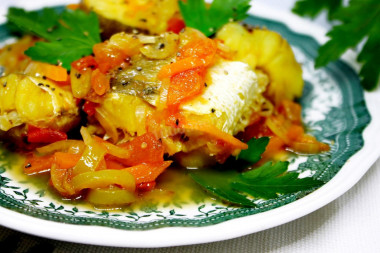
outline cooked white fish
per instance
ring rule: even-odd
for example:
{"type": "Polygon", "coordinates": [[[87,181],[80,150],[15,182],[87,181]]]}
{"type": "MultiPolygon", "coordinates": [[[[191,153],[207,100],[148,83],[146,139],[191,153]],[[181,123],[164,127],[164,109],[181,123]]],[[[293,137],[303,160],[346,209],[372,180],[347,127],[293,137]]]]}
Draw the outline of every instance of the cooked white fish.
{"type": "Polygon", "coordinates": [[[259,112],[265,99],[262,95],[266,88],[266,83],[260,82],[255,72],[246,64],[242,62],[221,60],[209,69],[206,78],[206,82],[207,86],[203,94],[182,105],[181,108],[186,114],[203,115],[210,115],[210,119],[218,128],[224,132],[234,135],[243,130],[248,126],[252,113],[259,112]]]}
{"type": "Polygon", "coordinates": [[[52,82],[38,77],[33,77],[21,74],[11,74],[0,79],[0,130],[7,131],[12,128],[26,123],[40,127],[44,127],[66,131],[70,129],[79,119],[79,115],[78,108],[70,91],[65,90],[52,82]]]}

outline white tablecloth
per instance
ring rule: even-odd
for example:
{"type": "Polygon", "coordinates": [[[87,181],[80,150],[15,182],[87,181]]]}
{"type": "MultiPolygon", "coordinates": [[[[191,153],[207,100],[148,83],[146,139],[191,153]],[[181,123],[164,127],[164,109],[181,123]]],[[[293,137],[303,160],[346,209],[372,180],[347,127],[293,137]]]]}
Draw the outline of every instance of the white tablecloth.
{"type": "MultiPolygon", "coordinates": [[[[0,251],[4,252],[7,246],[10,252],[26,252],[33,250],[40,252],[131,252],[135,253],[156,252],[162,253],[173,252],[287,252],[295,253],[300,252],[380,252],[380,219],[379,215],[380,207],[380,197],[376,194],[380,194],[380,160],[378,160],[361,180],[354,187],[341,197],[324,207],[306,216],[292,222],[261,232],[230,240],[205,244],[170,248],[148,249],[128,249],[94,246],[70,243],[45,239],[17,232],[4,227],[0,227],[0,251]]],[[[0,7],[0,15],[5,15],[7,6],[14,5],[25,7],[35,6],[36,4],[53,5],[60,3],[66,3],[75,2],[75,0],[56,1],[44,0],[1,0],[0,7]]],[[[264,2],[274,8],[289,11],[295,0],[280,1],[276,0],[256,0],[256,2],[264,2]]],[[[329,27],[323,16],[314,21],[323,26],[329,27]]],[[[5,19],[0,17],[1,22],[5,19]]]]}

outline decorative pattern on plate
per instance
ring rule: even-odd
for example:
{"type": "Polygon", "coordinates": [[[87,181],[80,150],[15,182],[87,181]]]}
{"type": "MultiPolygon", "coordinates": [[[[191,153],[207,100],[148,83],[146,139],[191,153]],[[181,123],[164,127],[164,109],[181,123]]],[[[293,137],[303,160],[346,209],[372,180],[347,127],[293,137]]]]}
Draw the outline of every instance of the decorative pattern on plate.
{"type": "MultiPolygon", "coordinates": [[[[315,70],[313,59],[317,56],[318,43],[312,38],[292,31],[282,23],[251,16],[245,22],[252,25],[265,26],[269,29],[277,31],[287,39],[293,47],[298,61],[303,65],[305,85],[304,94],[300,101],[303,107],[303,117],[308,130],[320,140],[331,144],[331,151],[323,154],[307,156],[300,156],[293,159],[290,169],[306,173],[327,182],[334,176],[350,157],[363,146],[362,133],[365,127],[370,121],[370,116],[367,110],[357,74],[347,65],[339,60],[323,69],[315,70]]],[[[309,192],[283,195],[273,200],[257,201],[257,208],[242,208],[226,205],[211,199],[198,204],[176,205],[168,207],[155,207],[147,208],[137,211],[99,211],[64,202],[51,198],[45,194],[44,190],[37,189],[27,182],[21,182],[11,176],[12,153],[0,148],[0,206],[27,215],[53,221],[73,224],[94,225],[130,230],[144,230],[162,227],[179,226],[206,226],[232,219],[267,211],[290,203],[304,196],[309,192]]],[[[3,24],[0,28],[0,43],[6,42],[10,37],[3,24]]]]}

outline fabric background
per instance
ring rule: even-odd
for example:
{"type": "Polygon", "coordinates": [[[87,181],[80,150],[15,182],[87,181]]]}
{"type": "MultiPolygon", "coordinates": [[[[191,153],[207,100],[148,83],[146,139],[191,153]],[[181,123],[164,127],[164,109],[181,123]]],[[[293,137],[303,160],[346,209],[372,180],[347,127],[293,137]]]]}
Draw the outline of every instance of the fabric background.
{"type": "MultiPolygon", "coordinates": [[[[119,248],[105,247],[71,243],[46,239],[22,233],[0,226],[0,252],[119,252],[142,253],[164,253],[181,252],[185,253],[198,252],[278,252],[285,253],[290,252],[294,253],[301,252],[380,252],[380,220],[379,216],[380,206],[380,167],[380,160],[378,160],[358,183],[352,189],[336,200],[324,207],[306,216],[289,223],[264,231],[234,239],[206,244],[166,248],[149,249],[119,248]]],[[[4,21],[4,15],[8,6],[13,5],[25,7],[35,7],[76,2],[72,0],[57,1],[47,0],[1,0],[0,7],[0,22],[4,21]]],[[[289,11],[294,4],[294,0],[257,0],[253,2],[263,2],[273,8],[289,11]]],[[[323,15],[314,21],[328,29],[329,25],[323,15]]]]}

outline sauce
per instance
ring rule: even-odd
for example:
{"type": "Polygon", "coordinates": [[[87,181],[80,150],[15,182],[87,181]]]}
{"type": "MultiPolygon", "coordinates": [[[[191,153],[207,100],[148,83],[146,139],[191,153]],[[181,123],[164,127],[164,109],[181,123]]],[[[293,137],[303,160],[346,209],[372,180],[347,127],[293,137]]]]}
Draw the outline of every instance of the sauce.
{"type": "Polygon", "coordinates": [[[73,199],[65,199],[56,192],[54,188],[49,185],[50,173],[45,173],[34,175],[27,175],[23,173],[23,166],[25,159],[25,155],[9,151],[1,147],[0,156],[0,161],[6,164],[6,171],[11,179],[22,187],[28,188],[30,193],[35,193],[41,198],[48,198],[63,204],[71,204],[89,210],[94,209],[128,211],[149,210],[164,207],[181,207],[195,203],[203,202],[210,197],[189,177],[187,169],[179,167],[170,167],[156,179],[156,186],[154,190],[144,193],[139,195],[136,201],[127,206],[119,207],[95,207],[90,204],[83,198],[73,199]]]}

